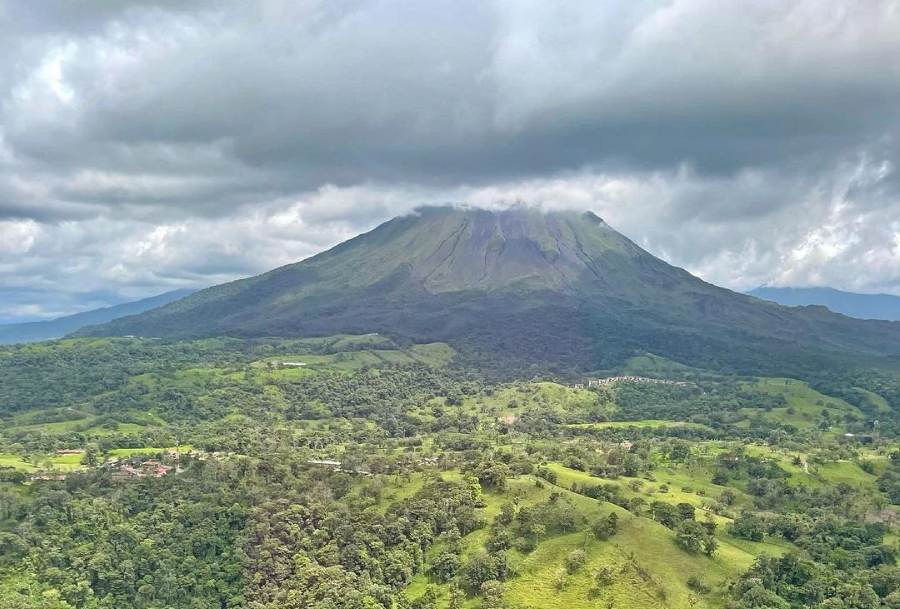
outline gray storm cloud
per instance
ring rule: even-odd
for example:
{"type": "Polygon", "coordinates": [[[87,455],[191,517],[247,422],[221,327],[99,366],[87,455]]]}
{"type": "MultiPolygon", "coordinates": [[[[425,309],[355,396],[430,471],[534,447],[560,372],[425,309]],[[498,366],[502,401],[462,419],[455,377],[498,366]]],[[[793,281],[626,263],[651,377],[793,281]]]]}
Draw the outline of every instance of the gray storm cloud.
{"type": "Polygon", "coordinates": [[[199,286],[246,275],[301,258],[425,202],[463,201],[490,206],[521,200],[544,206],[591,208],[650,250],[714,282],[740,289],[762,284],[827,284],[843,288],[900,293],[900,132],[900,4],[894,1],[731,2],[694,0],[554,4],[537,2],[212,2],[138,1],[122,3],[0,0],[0,35],[5,40],[0,76],[0,319],[51,314],[183,286],[199,286]]]}

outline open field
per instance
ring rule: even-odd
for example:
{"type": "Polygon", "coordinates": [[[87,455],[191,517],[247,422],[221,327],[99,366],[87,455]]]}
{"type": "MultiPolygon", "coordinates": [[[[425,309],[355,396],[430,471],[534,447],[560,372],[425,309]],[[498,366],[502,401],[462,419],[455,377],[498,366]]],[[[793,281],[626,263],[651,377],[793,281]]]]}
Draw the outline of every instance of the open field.
{"type": "MultiPolygon", "coordinates": [[[[575,508],[581,523],[575,532],[548,536],[531,553],[510,552],[511,564],[516,574],[507,584],[506,599],[521,608],[589,608],[613,601],[615,607],[645,607],[660,603],[675,608],[719,606],[728,581],[752,563],[755,557],[763,553],[776,556],[790,549],[789,544],[751,542],[730,537],[720,525],[717,536],[720,546],[716,557],[692,556],[678,548],[669,529],[646,517],[637,517],[614,505],[573,493],[566,488],[573,482],[597,484],[604,480],[556,465],[552,465],[559,478],[556,485],[528,476],[509,480],[505,492],[486,492],[483,513],[488,522],[496,517],[504,503],[514,502],[519,509],[547,501],[553,493],[560,493],[561,500],[575,508]],[[597,540],[589,529],[590,522],[614,511],[620,518],[619,531],[608,541],[597,540]],[[587,554],[586,564],[574,573],[565,573],[565,557],[577,547],[587,554]],[[699,599],[686,585],[691,575],[703,580],[714,589],[706,599],[699,599]],[[616,575],[612,584],[598,589],[594,582],[594,573],[601,567],[609,567],[616,575]],[[560,589],[561,576],[565,583],[560,589]]],[[[482,550],[488,539],[486,530],[478,530],[462,538],[463,556],[470,556],[482,550]]],[[[446,591],[423,573],[414,578],[407,590],[411,598],[421,595],[429,585],[439,590],[439,598],[446,598],[446,591]]],[[[690,499],[689,493],[653,494],[655,499],[676,503],[690,499]]],[[[442,549],[437,546],[428,553],[432,560],[442,549]]]]}
{"type": "MultiPolygon", "coordinates": [[[[110,457],[127,457],[135,455],[154,455],[160,453],[167,453],[176,449],[173,445],[172,447],[151,447],[129,448],[121,448],[111,449],[108,453],[110,457]]],[[[178,449],[183,454],[191,452],[194,448],[188,444],[181,444],[178,449]]]]}
{"type": "Polygon", "coordinates": [[[709,427],[702,424],[680,421],[672,421],[648,419],[643,420],[625,421],[612,421],[570,424],[569,426],[574,428],[589,429],[626,429],[631,427],[640,428],[658,429],[663,428],[685,428],[709,431],[713,430],[709,427]]]}
{"type": "Polygon", "coordinates": [[[342,351],[331,354],[288,354],[264,359],[253,363],[254,368],[265,369],[267,375],[284,380],[296,378],[317,370],[335,370],[348,372],[367,367],[375,367],[391,365],[423,364],[433,366],[446,366],[454,356],[454,350],[444,343],[414,344],[406,349],[365,349],[350,351],[342,351]]]}
{"type": "Polygon", "coordinates": [[[772,421],[791,425],[803,429],[818,425],[823,419],[823,414],[827,414],[837,428],[841,428],[845,417],[864,419],[864,415],[860,410],[841,399],[826,396],[812,389],[805,383],[793,379],[765,378],[758,381],[750,386],[766,394],[783,397],[786,402],[785,406],[762,412],[752,409],[745,409],[741,412],[749,415],[758,414],[772,421]]]}

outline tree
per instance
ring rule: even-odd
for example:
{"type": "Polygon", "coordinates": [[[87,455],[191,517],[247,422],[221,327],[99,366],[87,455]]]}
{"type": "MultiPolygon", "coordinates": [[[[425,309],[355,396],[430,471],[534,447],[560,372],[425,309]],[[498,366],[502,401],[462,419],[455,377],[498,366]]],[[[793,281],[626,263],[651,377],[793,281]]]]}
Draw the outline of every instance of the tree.
{"type": "Polygon", "coordinates": [[[605,540],[610,538],[617,532],[618,526],[618,515],[614,512],[612,512],[605,517],[598,520],[592,528],[595,535],[598,539],[605,540]]]}
{"type": "Polygon", "coordinates": [[[703,553],[708,556],[712,557],[716,552],[718,548],[718,542],[712,534],[708,534],[704,540],[703,549],[703,553]]]}
{"type": "Polygon", "coordinates": [[[438,594],[432,586],[428,586],[422,596],[417,599],[411,604],[413,609],[437,609],[438,594]]]}
{"type": "Polygon", "coordinates": [[[476,475],[479,481],[483,486],[501,490],[505,488],[506,484],[506,480],[510,475],[509,467],[504,463],[491,460],[479,463],[476,468],[476,475]]]}
{"type": "Polygon", "coordinates": [[[24,539],[13,533],[0,532],[0,566],[4,565],[4,563],[15,564],[27,553],[28,546],[24,539]]]}
{"type": "Polygon", "coordinates": [[[725,488],[721,493],[719,497],[719,501],[725,506],[729,506],[733,505],[736,500],[736,495],[734,491],[729,488],[725,488]]]}
{"type": "Polygon", "coordinates": [[[611,584],[614,578],[614,573],[612,568],[607,565],[603,565],[594,572],[594,583],[596,587],[605,587],[611,584]]]}
{"type": "Polygon", "coordinates": [[[676,530],[676,543],[683,549],[692,553],[696,553],[703,552],[708,555],[712,555],[716,550],[718,545],[715,539],[706,527],[702,524],[694,520],[685,520],[680,523],[676,530]]]}
{"type": "Polygon", "coordinates": [[[900,567],[883,565],[870,575],[869,583],[880,597],[885,597],[900,590],[900,567]]]}
{"type": "Polygon", "coordinates": [[[84,452],[81,462],[82,465],[92,466],[96,466],[98,464],[99,450],[95,444],[88,444],[84,452]]]}
{"type": "Polygon", "coordinates": [[[680,519],[680,515],[676,507],[666,502],[660,501],[655,501],[650,505],[653,519],[669,528],[675,528],[680,519]]]}
{"type": "Polygon", "coordinates": [[[773,592],[765,588],[760,581],[755,582],[741,594],[738,606],[741,609],[790,609],[790,605],[783,599],[773,592]]]}
{"type": "Polygon", "coordinates": [[[546,480],[552,484],[556,484],[558,476],[555,472],[546,467],[541,466],[536,469],[535,473],[537,476],[546,480]]]}
{"type": "Polygon", "coordinates": [[[487,550],[494,552],[509,549],[512,545],[512,537],[509,530],[505,527],[496,527],[491,530],[491,533],[486,543],[487,550]]]}
{"type": "Polygon", "coordinates": [[[758,517],[749,513],[743,513],[731,523],[728,530],[731,535],[737,537],[754,541],[762,541],[765,534],[765,526],[762,520],[758,517]]]}
{"type": "Polygon", "coordinates": [[[501,552],[490,554],[486,552],[482,552],[472,557],[466,566],[463,575],[464,582],[469,589],[473,591],[478,591],[483,583],[492,580],[504,581],[508,575],[508,566],[505,554],[501,552]]]}
{"type": "Polygon", "coordinates": [[[681,520],[695,520],[695,510],[694,506],[686,502],[682,502],[677,504],[678,515],[681,520]]]}
{"type": "Polygon", "coordinates": [[[690,455],[690,446],[685,442],[678,440],[673,440],[669,452],[669,458],[673,461],[678,461],[680,462],[686,460],[690,455]]]}
{"type": "Polygon", "coordinates": [[[553,580],[553,585],[555,589],[559,592],[563,591],[567,587],[569,578],[566,569],[560,568],[555,572],[553,580]]]}
{"type": "Polygon", "coordinates": [[[642,515],[646,502],[644,498],[637,496],[628,499],[627,508],[630,512],[636,515],[642,515]]]}
{"type": "Polygon", "coordinates": [[[443,552],[436,557],[432,563],[429,572],[439,583],[447,583],[456,576],[459,571],[460,565],[460,559],[456,554],[448,552],[443,552]]]}
{"type": "Polygon", "coordinates": [[[463,609],[465,598],[463,591],[457,585],[453,585],[450,589],[449,594],[448,609],[463,609]]]}
{"type": "Polygon", "coordinates": [[[501,506],[500,513],[497,515],[496,520],[499,524],[508,525],[512,522],[516,515],[515,508],[511,503],[505,503],[501,506]]]}

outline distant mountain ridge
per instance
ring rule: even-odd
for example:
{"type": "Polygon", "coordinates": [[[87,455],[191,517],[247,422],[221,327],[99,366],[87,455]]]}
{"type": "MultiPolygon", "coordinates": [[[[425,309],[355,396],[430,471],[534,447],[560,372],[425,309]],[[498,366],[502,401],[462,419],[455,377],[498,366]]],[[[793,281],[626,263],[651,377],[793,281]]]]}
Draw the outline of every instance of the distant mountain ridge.
{"type": "Polygon", "coordinates": [[[649,254],[593,214],[570,211],[542,212],[525,206],[499,211],[446,206],[421,208],[310,258],[261,275],[205,289],[175,303],[138,315],[81,330],[82,335],[133,335],[181,338],[212,336],[301,336],[377,332],[413,342],[445,341],[482,367],[516,366],[537,371],[592,370],[616,365],[636,353],[654,353],[683,363],[710,368],[784,374],[800,366],[815,370],[826,360],[900,357],[900,323],[848,319],[821,308],[793,309],[714,286],[649,254]]]}
{"type": "Polygon", "coordinates": [[[168,304],[191,294],[195,290],[179,289],[143,299],[88,311],[45,321],[5,324],[0,324],[0,344],[24,343],[59,338],[92,324],[100,324],[131,315],[135,315],[168,304]]]}
{"type": "Polygon", "coordinates": [[[828,287],[797,288],[791,287],[769,287],[763,286],[747,292],[748,294],[788,306],[798,306],[819,305],[824,306],[834,312],[861,319],[874,319],[900,321],[900,297],[888,294],[864,294],[843,291],[828,287]]]}

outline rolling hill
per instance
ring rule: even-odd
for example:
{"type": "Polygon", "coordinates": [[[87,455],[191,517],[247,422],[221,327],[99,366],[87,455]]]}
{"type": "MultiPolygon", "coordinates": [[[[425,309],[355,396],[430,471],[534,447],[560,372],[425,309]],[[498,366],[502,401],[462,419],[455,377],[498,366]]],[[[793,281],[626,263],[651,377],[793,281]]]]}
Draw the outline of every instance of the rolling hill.
{"type": "Polygon", "coordinates": [[[900,323],[854,320],[818,307],[790,308],[711,285],[649,254],[592,213],[544,212],[525,207],[496,211],[446,206],[421,208],[310,258],[261,275],[206,289],[164,307],[78,331],[83,335],[134,335],[177,338],[212,336],[301,336],[377,332],[412,342],[448,341],[464,356],[484,367],[567,371],[600,369],[614,365],[639,352],[652,352],[691,365],[744,372],[785,374],[850,361],[895,362],[900,353],[900,323]]]}
{"type": "Polygon", "coordinates": [[[26,343],[58,338],[73,332],[86,325],[99,324],[125,316],[138,314],[170,303],[191,294],[194,290],[180,289],[139,300],[93,310],[45,321],[23,323],[5,324],[0,325],[0,344],[26,343]]]}
{"type": "Polygon", "coordinates": [[[797,288],[788,287],[780,288],[763,286],[750,291],[751,295],[787,306],[821,305],[837,313],[861,319],[875,319],[900,321],[900,297],[888,294],[864,294],[842,291],[827,287],[797,288]]]}

